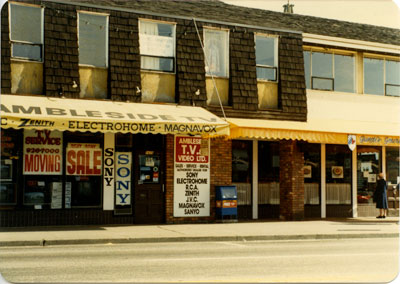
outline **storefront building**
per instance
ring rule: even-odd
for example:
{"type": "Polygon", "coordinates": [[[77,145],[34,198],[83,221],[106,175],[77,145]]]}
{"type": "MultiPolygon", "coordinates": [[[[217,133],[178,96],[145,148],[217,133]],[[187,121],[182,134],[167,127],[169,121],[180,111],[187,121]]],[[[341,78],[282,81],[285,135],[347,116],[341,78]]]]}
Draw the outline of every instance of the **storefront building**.
{"type": "Polygon", "coordinates": [[[215,222],[215,186],[236,184],[238,192],[238,219],[260,219],[279,218],[291,220],[308,218],[351,217],[374,214],[369,196],[377,173],[383,170],[392,184],[398,183],[399,139],[398,99],[399,83],[397,79],[399,31],[378,27],[367,29],[362,25],[335,21],[336,25],[329,25],[330,20],[242,8],[215,1],[187,2],[162,1],[158,3],[129,1],[121,6],[113,2],[84,0],[80,4],[58,1],[11,1],[2,7],[1,130],[1,171],[0,226],[20,226],[82,224],[133,224],[203,222],[215,222]],[[351,151],[347,141],[354,134],[355,148],[351,151]],[[335,38],[348,29],[348,40],[335,38]],[[188,16],[186,11],[193,11],[199,18],[188,16]],[[353,77],[342,70],[353,70],[353,77]]]}
{"type": "Polygon", "coordinates": [[[297,206],[304,204],[304,217],[312,218],[374,216],[379,215],[372,197],[376,184],[377,175],[383,172],[388,183],[389,214],[398,215],[399,194],[395,187],[400,181],[399,159],[400,105],[398,100],[400,87],[400,71],[399,50],[397,46],[305,34],[303,39],[307,90],[307,122],[297,122],[228,118],[231,125],[231,138],[240,140],[233,141],[233,156],[234,166],[233,182],[237,184],[242,202],[244,214],[258,218],[279,218],[282,214],[280,207],[281,201],[282,171],[287,165],[280,160],[286,156],[279,145],[284,141],[297,141],[298,153],[304,157],[302,172],[294,174],[299,176],[297,186],[293,193],[297,198],[297,206]],[[376,58],[376,64],[371,69],[370,58],[376,58]],[[240,164],[240,160],[246,160],[246,167],[240,164]],[[344,78],[340,73],[346,71],[348,77],[344,78]],[[324,78],[319,72],[325,72],[324,78]],[[376,76],[370,76],[373,71],[376,76]]]}
{"type": "MultiPolygon", "coordinates": [[[[2,108],[1,179],[2,224],[6,226],[82,224],[133,223],[165,223],[165,195],[176,189],[175,198],[181,191],[194,193],[198,209],[199,210],[183,212],[182,216],[190,215],[209,217],[211,213],[209,200],[211,183],[216,181],[210,179],[210,148],[215,149],[209,145],[217,142],[218,138],[210,139],[215,136],[226,136],[229,132],[228,124],[209,112],[199,107],[173,106],[126,103],[87,101],[83,105],[81,100],[23,96],[2,95],[1,104],[2,108]],[[170,184],[165,182],[171,175],[171,164],[177,180],[170,184]],[[202,185],[201,194],[198,188],[197,181],[202,185]],[[179,174],[184,176],[179,179],[179,174]]],[[[179,204],[187,204],[186,200],[175,201],[179,204]]]]}

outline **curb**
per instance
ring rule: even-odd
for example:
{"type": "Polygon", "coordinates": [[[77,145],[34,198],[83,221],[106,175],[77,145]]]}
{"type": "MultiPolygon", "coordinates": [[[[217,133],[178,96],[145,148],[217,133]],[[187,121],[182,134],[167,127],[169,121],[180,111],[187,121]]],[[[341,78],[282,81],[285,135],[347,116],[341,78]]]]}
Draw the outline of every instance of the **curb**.
{"type": "Polygon", "coordinates": [[[223,236],[189,237],[178,237],[156,238],[136,238],[86,239],[48,240],[43,239],[41,240],[13,241],[0,241],[0,247],[31,246],[45,246],[68,245],[79,245],[102,244],[147,243],[157,243],[180,242],[212,242],[235,241],[243,242],[252,241],[260,241],[305,240],[343,239],[370,238],[399,238],[399,233],[390,233],[382,234],[376,233],[374,234],[320,234],[298,235],[282,235],[260,236],[223,236]]]}

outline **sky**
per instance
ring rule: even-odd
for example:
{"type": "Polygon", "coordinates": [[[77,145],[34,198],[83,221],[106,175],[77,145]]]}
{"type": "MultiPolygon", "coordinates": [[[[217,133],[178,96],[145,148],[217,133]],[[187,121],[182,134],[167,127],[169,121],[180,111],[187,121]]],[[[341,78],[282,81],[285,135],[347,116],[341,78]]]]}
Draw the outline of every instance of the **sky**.
{"type": "MultiPolygon", "coordinates": [[[[289,0],[290,4],[294,4],[294,13],[300,14],[347,21],[388,27],[400,29],[400,0],[289,0]]],[[[222,0],[223,2],[234,5],[283,12],[283,5],[287,4],[288,0],[222,0]]]]}

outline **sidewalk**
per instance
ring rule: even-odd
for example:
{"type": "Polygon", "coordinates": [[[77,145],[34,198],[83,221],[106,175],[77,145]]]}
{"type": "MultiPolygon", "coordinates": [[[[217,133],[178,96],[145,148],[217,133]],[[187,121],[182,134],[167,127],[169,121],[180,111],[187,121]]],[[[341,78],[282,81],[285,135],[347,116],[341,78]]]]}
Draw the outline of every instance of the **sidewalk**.
{"type": "Polygon", "coordinates": [[[239,241],[272,240],[327,239],[366,238],[393,238],[399,236],[399,217],[389,217],[383,220],[370,217],[366,218],[348,218],[300,221],[283,221],[273,220],[230,223],[194,224],[160,225],[118,225],[96,226],[69,226],[47,227],[11,228],[0,228],[0,247],[9,246],[32,246],[55,245],[82,244],[129,243],[170,242],[209,241],[239,241]]]}

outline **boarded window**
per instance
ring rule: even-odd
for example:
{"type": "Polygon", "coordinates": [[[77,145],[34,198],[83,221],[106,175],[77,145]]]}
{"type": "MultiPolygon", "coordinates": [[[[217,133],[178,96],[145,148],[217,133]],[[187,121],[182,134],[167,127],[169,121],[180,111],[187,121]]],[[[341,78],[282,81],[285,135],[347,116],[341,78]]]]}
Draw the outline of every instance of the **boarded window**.
{"type": "Polygon", "coordinates": [[[78,13],[79,23],[79,63],[85,65],[89,65],[97,67],[108,67],[108,61],[107,57],[108,51],[108,16],[96,14],[82,13],[78,13]]]}
{"type": "Polygon", "coordinates": [[[141,69],[168,72],[174,72],[175,62],[175,25],[171,24],[146,21],[139,21],[140,37],[141,69]]]}
{"type": "Polygon", "coordinates": [[[204,44],[206,60],[205,64],[206,66],[206,74],[209,75],[224,77],[228,77],[229,75],[228,71],[229,57],[229,38],[228,31],[205,29],[204,32],[204,44]]]}

